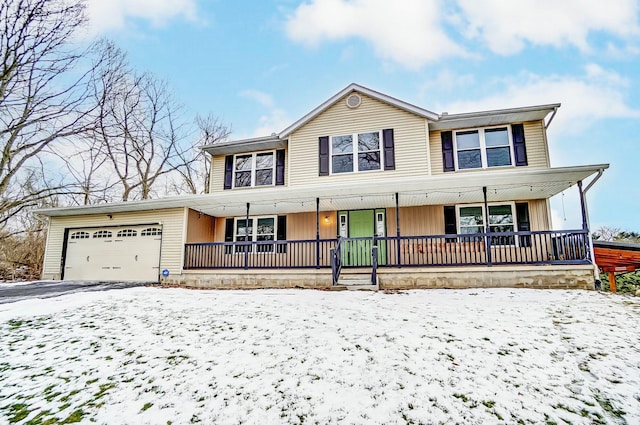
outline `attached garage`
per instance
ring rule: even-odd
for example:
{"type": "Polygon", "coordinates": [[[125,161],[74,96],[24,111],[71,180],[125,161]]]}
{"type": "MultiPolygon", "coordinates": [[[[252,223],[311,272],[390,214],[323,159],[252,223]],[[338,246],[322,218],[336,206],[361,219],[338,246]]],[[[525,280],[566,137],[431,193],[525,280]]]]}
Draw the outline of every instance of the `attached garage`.
{"type": "Polygon", "coordinates": [[[64,280],[134,281],[142,281],[155,282],[159,280],[162,237],[162,228],[157,225],[129,226],[69,229],[67,230],[63,277],[64,280]]]}

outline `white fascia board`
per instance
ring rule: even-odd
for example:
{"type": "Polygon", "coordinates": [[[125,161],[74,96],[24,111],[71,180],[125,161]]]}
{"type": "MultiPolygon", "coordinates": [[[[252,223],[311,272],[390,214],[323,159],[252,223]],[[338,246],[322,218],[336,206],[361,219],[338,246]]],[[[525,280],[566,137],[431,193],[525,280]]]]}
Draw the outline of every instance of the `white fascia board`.
{"type": "Polygon", "coordinates": [[[252,138],[212,144],[199,147],[202,150],[212,155],[225,155],[256,151],[265,150],[286,148],[288,141],[287,139],[282,139],[276,136],[265,136],[267,137],[252,138]]]}
{"type": "MultiPolygon", "coordinates": [[[[389,203],[395,193],[406,195],[428,194],[434,192],[454,194],[473,191],[481,193],[482,187],[487,187],[491,190],[500,190],[523,199],[531,187],[548,187],[539,193],[538,198],[548,198],[600,171],[609,168],[608,164],[580,166],[521,170],[515,167],[504,171],[488,170],[469,172],[446,173],[442,175],[392,179],[385,180],[385,185],[360,182],[317,184],[294,187],[275,187],[255,189],[229,190],[222,193],[171,197],[155,200],[133,201],[91,206],[42,209],[32,212],[47,216],[61,216],[114,213],[187,207],[216,216],[229,216],[242,215],[247,203],[256,203],[260,208],[252,207],[254,212],[290,213],[315,210],[315,199],[345,199],[350,198],[365,201],[367,197],[372,199],[387,198],[389,203]]],[[[442,203],[431,200],[424,199],[422,205],[442,203]]],[[[339,209],[338,203],[322,209],[339,209]]],[[[468,197],[467,202],[477,202],[474,198],[468,197]]]]}
{"type": "Polygon", "coordinates": [[[561,105],[560,103],[552,104],[523,107],[495,110],[481,111],[468,113],[440,115],[438,120],[434,122],[430,122],[430,130],[448,130],[514,123],[518,122],[535,121],[544,119],[548,114],[553,112],[558,109],[561,105]]]}

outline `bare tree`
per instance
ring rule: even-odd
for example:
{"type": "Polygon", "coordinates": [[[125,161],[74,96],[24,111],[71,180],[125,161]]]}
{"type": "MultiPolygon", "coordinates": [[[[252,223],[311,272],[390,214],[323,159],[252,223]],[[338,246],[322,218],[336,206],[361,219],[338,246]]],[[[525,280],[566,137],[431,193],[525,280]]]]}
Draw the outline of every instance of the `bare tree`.
{"type": "Polygon", "coordinates": [[[198,137],[190,150],[186,152],[186,155],[180,157],[181,166],[176,169],[180,177],[177,181],[173,181],[172,190],[177,193],[208,193],[210,184],[211,160],[210,155],[201,150],[200,147],[224,141],[228,138],[231,133],[231,128],[224,123],[215,115],[210,114],[205,117],[197,115],[195,119],[195,123],[198,133],[198,137]]]}
{"type": "Polygon", "coordinates": [[[100,142],[109,167],[115,174],[122,200],[139,199],[147,199],[153,196],[158,180],[184,166],[183,160],[188,157],[185,126],[183,119],[181,106],[177,103],[170,92],[166,83],[147,73],[137,73],[129,68],[124,54],[112,44],[107,43],[107,59],[95,82],[94,95],[98,101],[97,125],[93,137],[100,142]]]}
{"type": "Polygon", "coordinates": [[[81,71],[80,63],[87,52],[75,49],[69,41],[72,36],[85,22],[85,7],[81,0],[0,0],[0,122],[0,227],[4,226],[12,217],[43,199],[66,189],[64,184],[53,184],[36,178],[41,166],[37,162],[49,146],[86,131],[87,119],[93,107],[87,103],[91,70],[81,71]]]}

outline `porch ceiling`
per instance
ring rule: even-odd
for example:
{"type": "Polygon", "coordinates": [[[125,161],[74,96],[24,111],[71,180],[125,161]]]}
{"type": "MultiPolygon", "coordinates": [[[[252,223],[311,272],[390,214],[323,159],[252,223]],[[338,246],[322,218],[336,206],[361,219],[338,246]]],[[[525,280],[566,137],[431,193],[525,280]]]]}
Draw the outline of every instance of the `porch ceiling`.
{"type": "Polygon", "coordinates": [[[487,186],[487,200],[491,202],[550,198],[599,171],[608,168],[607,164],[594,165],[543,169],[520,169],[516,168],[500,171],[493,170],[398,179],[388,182],[377,180],[327,185],[319,184],[295,187],[276,187],[254,190],[234,190],[208,195],[192,195],[142,201],[133,201],[101,205],[44,209],[33,212],[48,216],[67,216],[89,214],[104,214],[121,212],[155,210],[180,207],[188,207],[213,216],[241,216],[246,214],[246,203],[250,202],[250,215],[268,215],[301,212],[314,212],[316,208],[316,198],[320,198],[320,211],[351,209],[382,208],[395,207],[395,193],[399,194],[400,207],[427,205],[474,203],[483,203],[483,187],[487,186]]]}

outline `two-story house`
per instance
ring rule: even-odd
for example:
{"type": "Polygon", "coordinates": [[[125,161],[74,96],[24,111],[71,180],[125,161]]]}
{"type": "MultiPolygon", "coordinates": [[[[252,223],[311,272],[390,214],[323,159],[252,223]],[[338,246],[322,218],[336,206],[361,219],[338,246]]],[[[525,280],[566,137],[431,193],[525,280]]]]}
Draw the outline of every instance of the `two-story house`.
{"type": "Polygon", "coordinates": [[[202,148],[212,156],[210,193],[127,203],[39,210],[50,221],[43,275],[43,279],[144,280],[217,288],[280,287],[328,288],[339,284],[370,284],[384,288],[457,287],[562,287],[593,288],[596,276],[589,234],[585,193],[607,168],[606,164],[551,168],[546,129],[560,105],[555,104],[458,114],[435,113],[353,83],[278,134],[265,137],[212,144],[202,148]],[[549,198],[573,186],[580,193],[583,227],[575,230],[552,230],[549,198]]]}

